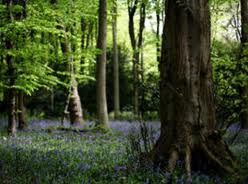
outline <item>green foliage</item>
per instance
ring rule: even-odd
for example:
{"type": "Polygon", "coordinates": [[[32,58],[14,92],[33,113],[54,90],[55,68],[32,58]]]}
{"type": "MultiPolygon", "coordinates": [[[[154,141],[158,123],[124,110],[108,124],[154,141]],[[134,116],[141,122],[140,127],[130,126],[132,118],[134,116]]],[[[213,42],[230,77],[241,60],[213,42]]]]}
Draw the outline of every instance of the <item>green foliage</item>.
{"type": "Polygon", "coordinates": [[[237,75],[239,71],[238,66],[237,57],[235,48],[237,49],[238,47],[233,47],[234,45],[231,46],[224,43],[218,42],[217,41],[213,44],[212,51],[212,59],[214,71],[213,72],[214,75],[215,95],[217,115],[217,120],[221,126],[226,125],[232,122],[238,121],[239,113],[238,115],[240,104],[240,98],[238,88],[239,85],[237,81],[237,75]]]}
{"type": "Polygon", "coordinates": [[[241,101],[240,93],[239,91],[244,79],[243,80],[243,75],[240,71],[240,64],[242,67],[244,63],[241,63],[238,60],[239,46],[237,43],[229,44],[217,41],[213,43],[211,55],[212,57],[213,66],[215,98],[216,102],[217,120],[221,127],[228,125],[230,123],[236,122],[239,120],[239,116],[241,101]]]}
{"type": "MultiPolygon", "coordinates": [[[[83,15],[90,20],[95,20],[96,7],[97,5],[96,1],[90,1],[90,3],[86,1],[60,1],[55,5],[50,4],[49,1],[40,0],[38,1],[28,1],[26,7],[27,17],[15,18],[15,15],[21,14],[23,10],[22,5],[15,4],[10,6],[10,11],[14,16],[14,20],[9,19],[6,5],[1,4],[0,11],[1,20],[0,27],[0,32],[1,36],[0,45],[1,61],[0,76],[5,80],[1,80],[0,85],[1,89],[11,87],[23,91],[29,95],[33,94],[37,89],[44,88],[49,89],[58,84],[65,86],[70,84],[60,75],[70,75],[65,72],[65,67],[59,68],[63,71],[54,71],[54,65],[58,65],[63,63],[63,56],[60,50],[60,44],[58,40],[64,38],[65,33],[71,42],[76,42],[78,48],[69,54],[72,56],[73,54],[74,64],[79,72],[83,68],[80,63],[81,57],[80,41],[79,40],[81,36],[80,25],[80,20],[83,15]],[[7,55],[14,57],[14,66],[16,70],[16,84],[13,86],[8,86],[7,67],[4,60],[7,55]],[[10,49],[6,49],[5,42],[8,38],[11,42],[12,47],[10,49]],[[92,8],[83,10],[86,5],[92,8]],[[62,28],[67,28],[66,33],[62,28]]],[[[79,83],[95,79],[87,75],[77,72],[74,76],[78,79],[79,83]]],[[[87,62],[92,59],[93,54],[89,57],[86,53],[85,59],[87,62]]]]}

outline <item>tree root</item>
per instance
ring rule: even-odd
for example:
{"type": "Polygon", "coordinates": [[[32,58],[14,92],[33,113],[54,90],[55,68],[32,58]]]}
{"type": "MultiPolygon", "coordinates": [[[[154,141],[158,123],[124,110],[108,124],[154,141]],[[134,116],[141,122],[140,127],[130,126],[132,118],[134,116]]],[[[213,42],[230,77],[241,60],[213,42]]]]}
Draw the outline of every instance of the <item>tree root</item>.
{"type": "Polygon", "coordinates": [[[185,161],[185,167],[187,174],[188,180],[191,181],[192,180],[191,173],[191,150],[189,146],[186,146],[185,161]]]}
{"type": "Polygon", "coordinates": [[[228,166],[229,165],[225,166],[222,161],[211,152],[208,148],[204,142],[202,145],[202,147],[205,153],[211,160],[212,161],[217,164],[220,168],[229,173],[233,173],[235,172],[233,168],[232,168],[228,166]]]}
{"type": "Polygon", "coordinates": [[[237,162],[231,151],[229,149],[225,142],[221,138],[217,139],[210,134],[209,136],[198,136],[198,141],[193,144],[181,144],[173,145],[172,151],[168,153],[165,148],[163,142],[157,142],[156,146],[151,154],[154,164],[155,162],[155,167],[159,165],[161,166],[170,172],[172,172],[176,169],[177,165],[177,161],[179,160],[183,161],[186,174],[189,182],[192,181],[192,170],[210,171],[215,171],[218,173],[224,173],[235,174],[237,166],[237,162]],[[166,158],[168,158],[167,164],[163,166],[166,162],[166,158]],[[161,160],[161,155],[165,157],[161,160]]]}
{"type": "Polygon", "coordinates": [[[178,151],[174,150],[173,150],[170,155],[170,158],[168,164],[168,169],[171,173],[176,167],[176,164],[179,158],[179,156],[178,151]]]}

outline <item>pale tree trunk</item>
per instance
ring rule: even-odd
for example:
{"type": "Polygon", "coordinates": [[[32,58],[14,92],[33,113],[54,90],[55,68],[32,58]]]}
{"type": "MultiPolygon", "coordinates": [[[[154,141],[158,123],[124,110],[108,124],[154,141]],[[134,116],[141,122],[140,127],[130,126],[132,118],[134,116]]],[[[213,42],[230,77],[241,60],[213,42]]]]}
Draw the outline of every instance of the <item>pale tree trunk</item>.
{"type": "Polygon", "coordinates": [[[215,169],[219,172],[234,172],[235,164],[235,159],[220,135],[214,128],[215,124],[215,115],[213,93],[212,68],[210,58],[210,19],[209,4],[208,0],[197,0],[187,1],[186,5],[173,0],[168,0],[166,19],[163,36],[161,61],[160,68],[161,76],[160,97],[161,134],[151,154],[155,165],[167,165],[167,169],[172,172],[175,168],[178,160],[184,161],[185,169],[190,179],[192,170],[202,170],[215,169]]]}
{"type": "Polygon", "coordinates": [[[98,48],[100,50],[100,54],[97,55],[96,74],[96,95],[97,115],[97,123],[96,121],[97,126],[102,127],[100,128],[108,129],[109,128],[108,121],[108,111],[107,107],[106,88],[106,54],[107,24],[107,0],[99,0],[99,4],[98,27],[97,50],[98,48]]]}
{"type": "Polygon", "coordinates": [[[117,119],[118,119],[120,110],[120,106],[119,91],[119,67],[118,54],[117,37],[117,2],[118,1],[114,0],[113,5],[112,14],[113,12],[112,21],[112,25],[113,43],[113,79],[114,85],[113,83],[114,93],[114,118],[117,119]]]}
{"type": "Polygon", "coordinates": [[[73,76],[72,78],[72,82],[70,98],[69,103],[69,107],[70,121],[72,125],[77,126],[83,124],[83,115],[81,106],[81,102],[80,97],[78,93],[78,87],[76,79],[73,76]]]}
{"type": "Polygon", "coordinates": [[[64,40],[65,41],[61,42],[62,51],[68,61],[68,69],[71,75],[70,78],[70,84],[68,96],[68,100],[66,102],[64,113],[62,119],[62,124],[63,124],[65,117],[69,112],[71,125],[76,126],[80,125],[84,123],[83,118],[82,108],[81,103],[80,97],[78,91],[78,87],[77,82],[75,76],[75,69],[72,53],[71,44],[68,39],[66,33],[66,28],[65,30],[64,35],[64,40]]]}
{"type": "MultiPolygon", "coordinates": [[[[248,0],[241,0],[241,24],[242,22],[241,31],[241,45],[242,49],[241,58],[242,61],[240,62],[243,62],[247,63],[248,57],[247,51],[248,49],[248,0]]],[[[241,122],[241,128],[246,129],[248,129],[248,82],[247,80],[244,86],[243,86],[241,90],[242,102],[242,111],[240,116],[241,122]]],[[[245,72],[247,76],[247,71],[245,71],[245,72]]]]}
{"type": "Polygon", "coordinates": [[[21,131],[22,130],[26,128],[27,128],[28,125],[27,124],[25,114],[26,114],[26,110],[24,104],[24,93],[22,91],[18,91],[18,96],[17,94],[18,102],[18,127],[21,131]]]}

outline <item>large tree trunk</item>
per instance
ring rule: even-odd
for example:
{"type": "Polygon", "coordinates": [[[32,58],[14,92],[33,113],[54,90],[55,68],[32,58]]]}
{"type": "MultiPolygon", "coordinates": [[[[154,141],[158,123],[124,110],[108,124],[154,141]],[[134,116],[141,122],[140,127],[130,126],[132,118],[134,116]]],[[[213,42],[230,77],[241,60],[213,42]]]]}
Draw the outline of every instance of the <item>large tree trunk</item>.
{"type": "Polygon", "coordinates": [[[24,93],[22,91],[18,91],[18,108],[17,106],[18,110],[18,128],[21,130],[25,129],[26,127],[27,129],[27,124],[25,116],[26,112],[24,104],[24,93]]]}
{"type": "MultiPolygon", "coordinates": [[[[244,62],[247,63],[248,57],[247,51],[248,47],[248,0],[241,0],[241,20],[242,24],[241,29],[242,27],[241,34],[241,45],[242,49],[241,58],[242,61],[240,62],[244,62]]],[[[241,92],[242,100],[242,110],[240,118],[241,120],[241,127],[245,129],[247,129],[248,127],[248,81],[246,81],[245,85],[242,87],[241,92]]],[[[245,72],[247,76],[247,71],[245,71],[245,72]]]]}
{"type": "Polygon", "coordinates": [[[99,49],[101,53],[97,55],[96,74],[96,88],[97,118],[97,126],[99,126],[102,128],[109,128],[108,121],[108,111],[107,107],[106,90],[106,52],[107,24],[107,0],[99,0],[99,11],[98,34],[97,45],[97,49],[99,49]]]}
{"type": "Polygon", "coordinates": [[[112,13],[113,13],[112,20],[112,25],[113,43],[113,77],[114,85],[113,83],[114,93],[114,118],[118,120],[120,108],[119,90],[119,69],[118,54],[117,37],[117,2],[118,1],[114,0],[113,4],[113,8],[112,13]]]}
{"type": "Polygon", "coordinates": [[[210,58],[210,17],[208,0],[196,0],[186,1],[188,4],[182,4],[177,1],[172,0],[168,0],[166,19],[163,36],[161,62],[160,66],[161,76],[161,83],[160,92],[161,98],[160,102],[161,118],[161,135],[154,148],[152,155],[156,165],[168,163],[168,168],[171,172],[176,166],[177,160],[184,160],[185,168],[190,178],[191,169],[201,170],[208,169],[216,169],[220,171],[234,172],[235,161],[233,156],[219,134],[214,128],[215,122],[215,115],[213,95],[212,68],[210,58]]]}

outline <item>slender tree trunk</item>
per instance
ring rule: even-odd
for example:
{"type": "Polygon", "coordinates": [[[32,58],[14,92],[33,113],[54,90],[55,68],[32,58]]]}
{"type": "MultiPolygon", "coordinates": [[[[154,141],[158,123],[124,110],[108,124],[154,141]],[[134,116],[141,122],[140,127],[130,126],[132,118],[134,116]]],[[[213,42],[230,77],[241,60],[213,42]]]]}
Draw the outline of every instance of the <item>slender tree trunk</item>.
{"type": "Polygon", "coordinates": [[[112,20],[112,25],[113,43],[113,77],[114,85],[113,83],[114,93],[114,118],[118,120],[120,108],[119,90],[119,67],[118,54],[117,37],[117,2],[118,1],[114,0],[113,4],[113,8],[112,13],[113,13],[112,20]]]}
{"type": "Polygon", "coordinates": [[[138,36],[137,40],[135,34],[134,17],[138,6],[139,0],[131,0],[133,1],[128,1],[128,5],[129,23],[129,34],[132,48],[133,52],[133,91],[134,97],[133,95],[134,105],[134,114],[138,114],[139,112],[139,65],[140,54],[140,50],[143,40],[143,31],[145,27],[146,9],[146,4],[145,2],[141,2],[140,9],[140,16],[139,27],[138,36]]]}
{"type": "Polygon", "coordinates": [[[54,89],[51,89],[50,100],[50,108],[51,112],[54,112],[55,100],[54,102],[55,98],[54,89]]]}
{"type": "Polygon", "coordinates": [[[160,38],[160,21],[161,7],[160,7],[162,3],[161,4],[160,0],[156,0],[156,20],[157,24],[156,31],[156,49],[157,61],[159,64],[160,60],[160,55],[161,57],[160,48],[161,46],[160,41],[161,43],[160,38]]]}
{"type": "MultiPolygon", "coordinates": [[[[9,83],[8,90],[7,106],[8,112],[8,133],[12,135],[16,135],[16,118],[17,114],[16,111],[17,107],[16,105],[17,101],[16,96],[16,91],[14,87],[16,83],[16,74],[15,63],[14,65],[15,58],[11,55],[7,54],[6,59],[8,70],[9,83]]],[[[20,20],[26,18],[26,1],[19,1],[21,0],[14,1],[10,0],[6,0],[1,3],[6,3],[8,17],[7,17],[9,22],[13,22],[15,20],[20,20]],[[12,7],[13,3],[18,4],[22,6],[22,13],[14,16],[12,12],[12,7]]],[[[10,38],[6,38],[5,44],[7,49],[10,50],[14,48],[14,46],[11,39],[10,38]]]]}
{"type": "MultiPolygon", "coordinates": [[[[9,55],[7,55],[6,58],[6,60],[8,68],[8,75],[9,79],[8,92],[7,104],[8,118],[8,133],[11,135],[15,135],[16,133],[16,119],[15,117],[16,113],[15,106],[16,102],[15,93],[16,93],[14,87],[16,80],[16,71],[14,65],[14,60],[13,56],[9,55]]],[[[6,1],[8,16],[9,21],[12,22],[14,21],[14,18],[11,10],[12,2],[13,4],[12,0],[7,0],[9,1],[6,1]]],[[[13,46],[11,40],[8,38],[7,37],[5,44],[6,44],[6,48],[9,50],[13,49],[13,46]]]]}
{"type": "Polygon", "coordinates": [[[24,93],[22,91],[18,91],[18,96],[17,94],[18,100],[18,128],[21,130],[25,129],[26,127],[27,129],[27,124],[25,116],[26,112],[24,104],[24,93]]]}
{"type": "MultiPolygon", "coordinates": [[[[81,20],[81,33],[82,31],[81,36],[81,51],[82,53],[85,51],[86,47],[85,40],[86,40],[86,36],[87,24],[86,20],[82,17],[81,20]]],[[[84,54],[81,55],[81,64],[83,65],[85,62],[85,58],[84,54]]],[[[84,69],[85,68],[81,67],[81,73],[84,73],[84,69]]]]}
{"type": "Polygon", "coordinates": [[[107,25],[107,0],[99,0],[99,4],[98,33],[97,45],[97,49],[99,49],[101,53],[97,55],[96,74],[96,90],[97,120],[96,124],[102,128],[109,128],[108,121],[108,111],[107,107],[106,88],[106,53],[107,25]]]}
{"type": "Polygon", "coordinates": [[[160,88],[161,134],[152,152],[152,156],[153,160],[156,165],[167,165],[168,171],[173,171],[176,166],[177,160],[184,160],[185,169],[190,179],[192,169],[201,170],[215,169],[219,172],[234,172],[235,160],[232,154],[218,132],[214,130],[215,122],[215,115],[213,95],[212,68],[210,58],[210,16],[208,0],[198,0],[186,1],[188,4],[182,4],[177,1],[172,0],[168,0],[166,19],[163,36],[160,70],[161,84],[160,88]]]}
{"type": "Polygon", "coordinates": [[[134,114],[137,115],[139,114],[139,71],[138,73],[139,69],[139,52],[135,51],[135,53],[133,55],[133,93],[134,109],[134,114]]]}
{"type": "Polygon", "coordinates": [[[69,93],[68,97],[69,101],[67,101],[66,106],[62,119],[62,125],[67,113],[67,108],[70,115],[70,119],[71,125],[76,126],[83,124],[83,116],[81,102],[80,97],[78,91],[78,87],[77,82],[75,78],[75,67],[73,61],[72,53],[72,49],[66,34],[66,30],[64,30],[65,32],[65,37],[63,42],[61,42],[62,51],[67,58],[68,62],[68,69],[71,74],[70,83],[69,93]]]}
{"type": "Polygon", "coordinates": [[[140,65],[141,71],[140,69],[141,81],[142,86],[141,89],[142,89],[141,94],[141,115],[142,119],[144,116],[145,106],[144,108],[145,103],[144,105],[145,97],[145,86],[143,85],[145,85],[144,81],[145,83],[144,76],[144,40],[141,46],[141,51],[140,49],[141,54],[140,61],[141,61],[140,63],[141,67],[140,65]]]}
{"type": "MultiPolygon", "coordinates": [[[[14,66],[14,59],[12,56],[8,55],[7,54],[6,60],[8,68],[9,83],[8,94],[7,104],[8,108],[8,133],[12,135],[15,135],[16,133],[16,117],[15,119],[16,113],[16,109],[15,111],[16,103],[16,97],[15,93],[16,93],[15,89],[13,87],[15,84],[16,77],[15,74],[16,72],[14,66]]],[[[7,49],[11,49],[12,47],[11,42],[9,41],[7,41],[6,46],[7,49]]]]}
{"type": "MultiPolygon", "coordinates": [[[[241,0],[241,22],[242,24],[241,29],[241,45],[242,49],[241,58],[242,61],[240,62],[244,62],[247,63],[248,57],[247,51],[248,49],[248,0],[241,0]]],[[[247,80],[244,86],[243,86],[241,90],[242,102],[242,111],[240,116],[241,120],[241,128],[246,129],[248,129],[248,82],[247,80]]],[[[245,72],[247,76],[247,71],[245,71],[245,72]]]]}
{"type": "Polygon", "coordinates": [[[137,54],[137,48],[135,32],[134,25],[134,16],[137,8],[138,0],[135,0],[131,1],[127,1],[131,4],[128,4],[129,23],[129,34],[132,48],[133,52],[133,58],[132,56],[133,64],[133,102],[134,107],[133,108],[134,114],[138,114],[139,101],[138,99],[139,95],[138,90],[138,66],[139,54],[137,54]]]}
{"type": "MultiPolygon", "coordinates": [[[[140,19],[139,26],[138,43],[138,54],[140,55],[141,63],[137,62],[139,68],[138,69],[138,89],[140,88],[139,79],[139,74],[140,76],[142,85],[144,84],[144,56],[143,49],[144,45],[143,32],[145,28],[146,10],[146,2],[142,1],[144,2],[141,2],[140,11],[140,19]]],[[[142,86],[141,96],[141,115],[143,118],[144,112],[144,89],[142,86]]],[[[138,97],[139,99],[139,96],[138,97]]]]}

